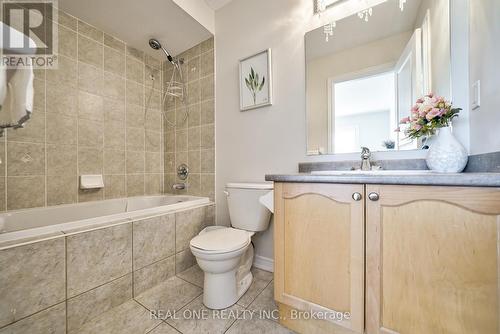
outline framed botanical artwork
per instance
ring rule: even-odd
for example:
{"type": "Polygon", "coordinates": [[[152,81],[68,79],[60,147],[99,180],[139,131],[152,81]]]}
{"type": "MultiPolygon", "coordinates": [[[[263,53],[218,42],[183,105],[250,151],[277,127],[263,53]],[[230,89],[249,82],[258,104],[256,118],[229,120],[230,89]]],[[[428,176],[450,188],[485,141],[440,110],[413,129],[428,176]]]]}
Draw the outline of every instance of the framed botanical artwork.
{"type": "Polygon", "coordinates": [[[244,111],[270,105],[272,105],[272,78],[271,49],[267,49],[249,57],[240,60],[239,69],[240,91],[240,110],[244,111]]]}

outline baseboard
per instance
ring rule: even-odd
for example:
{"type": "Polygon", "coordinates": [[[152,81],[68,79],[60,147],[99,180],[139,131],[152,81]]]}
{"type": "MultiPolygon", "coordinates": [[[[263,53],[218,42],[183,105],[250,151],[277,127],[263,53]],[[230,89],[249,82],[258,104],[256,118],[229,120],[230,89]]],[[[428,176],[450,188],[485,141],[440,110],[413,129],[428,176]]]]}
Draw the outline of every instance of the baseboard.
{"type": "Polygon", "coordinates": [[[261,269],[270,272],[274,272],[274,261],[273,259],[257,255],[255,255],[254,258],[253,266],[259,269],[261,269]]]}

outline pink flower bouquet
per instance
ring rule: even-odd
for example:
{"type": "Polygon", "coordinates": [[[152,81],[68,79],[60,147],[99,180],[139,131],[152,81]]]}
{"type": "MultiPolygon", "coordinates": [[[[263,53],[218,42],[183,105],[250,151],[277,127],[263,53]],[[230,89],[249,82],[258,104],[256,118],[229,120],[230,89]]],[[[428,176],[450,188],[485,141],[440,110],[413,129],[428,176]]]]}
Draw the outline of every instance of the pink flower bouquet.
{"type": "Polygon", "coordinates": [[[430,136],[435,134],[436,129],[450,126],[453,118],[458,117],[459,112],[463,109],[453,107],[451,103],[442,97],[438,97],[431,93],[415,101],[416,105],[411,110],[411,116],[401,119],[400,124],[401,126],[395,131],[400,132],[404,127],[404,132],[407,137],[414,139],[424,136],[430,136]]]}

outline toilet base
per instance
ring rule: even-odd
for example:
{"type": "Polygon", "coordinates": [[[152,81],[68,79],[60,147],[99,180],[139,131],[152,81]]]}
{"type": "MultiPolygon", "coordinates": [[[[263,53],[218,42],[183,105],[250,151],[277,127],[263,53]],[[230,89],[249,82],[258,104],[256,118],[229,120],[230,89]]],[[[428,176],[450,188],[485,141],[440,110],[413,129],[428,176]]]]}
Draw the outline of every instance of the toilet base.
{"type": "Polygon", "coordinates": [[[228,308],[236,303],[239,299],[249,288],[253,280],[253,276],[251,272],[251,267],[253,262],[254,252],[253,246],[251,243],[241,258],[239,266],[229,272],[213,274],[214,273],[205,272],[204,279],[203,303],[207,308],[216,310],[228,308]]]}

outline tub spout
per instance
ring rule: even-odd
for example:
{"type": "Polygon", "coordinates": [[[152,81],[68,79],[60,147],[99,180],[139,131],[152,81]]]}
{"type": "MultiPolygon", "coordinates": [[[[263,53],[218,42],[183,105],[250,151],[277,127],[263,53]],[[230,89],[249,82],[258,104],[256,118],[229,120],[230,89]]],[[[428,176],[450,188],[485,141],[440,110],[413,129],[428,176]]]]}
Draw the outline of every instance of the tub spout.
{"type": "Polygon", "coordinates": [[[186,187],[185,183],[175,183],[177,184],[173,184],[172,187],[173,190],[184,190],[186,187]]]}

